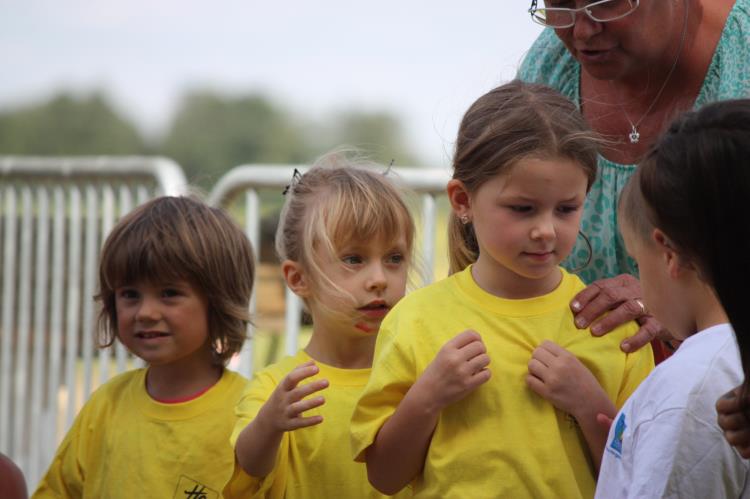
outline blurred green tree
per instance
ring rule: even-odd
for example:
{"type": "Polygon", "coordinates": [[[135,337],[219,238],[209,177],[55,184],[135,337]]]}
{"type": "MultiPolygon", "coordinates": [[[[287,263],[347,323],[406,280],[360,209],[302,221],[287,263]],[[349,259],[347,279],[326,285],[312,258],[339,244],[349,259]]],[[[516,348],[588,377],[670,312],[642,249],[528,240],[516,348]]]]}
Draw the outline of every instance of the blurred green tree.
{"type": "Polygon", "coordinates": [[[311,149],[305,141],[302,131],[293,121],[287,113],[265,97],[257,95],[237,97],[226,97],[203,91],[187,94],[178,109],[162,147],[162,152],[182,165],[190,182],[208,188],[216,183],[219,177],[233,166],[246,163],[298,163],[308,161],[311,149]]]}
{"type": "Polygon", "coordinates": [[[66,93],[61,93],[46,102],[0,113],[0,154],[37,155],[137,154],[144,153],[146,148],[144,142],[134,125],[118,115],[104,96],[98,93],[80,97],[75,97],[66,93]]]}
{"type": "Polygon", "coordinates": [[[359,150],[371,160],[387,165],[393,160],[396,166],[413,166],[420,165],[420,161],[407,145],[403,129],[399,119],[394,115],[387,112],[369,112],[349,110],[338,113],[331,118],[329,126],[321,128],[328,131],[320,142],[323,147],[321,153],[331,148],[342,144],[352,146],[359,150]]]}

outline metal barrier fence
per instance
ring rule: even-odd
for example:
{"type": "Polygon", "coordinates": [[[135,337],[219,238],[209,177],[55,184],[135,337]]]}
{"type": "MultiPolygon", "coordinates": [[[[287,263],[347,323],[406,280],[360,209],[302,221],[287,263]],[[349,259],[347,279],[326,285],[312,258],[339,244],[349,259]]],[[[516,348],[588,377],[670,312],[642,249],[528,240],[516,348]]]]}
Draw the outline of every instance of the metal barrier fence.
{"type": "Polygon", "coordinates": [[[93,387],[133,364],[122,345],[115,348],[113,362],[111,349],[96,349],[94,296],[99,248],[118,217],[157,194],[182,194],[187,186],[183,172],[177,164],[165,158],[131,157],[80,157],[53,158],[0,156],[0,363],[0,452],[7,454],[20,466],[32,491],[51,460],[61,437],[70,426],[78,408],[88,397],[93,387]]]}
{"type": "MultiPolygon", "coordinates": [[[[209,203],[227,207],[239,199],[246,232],[256,251],[256,260],[262,243],[260,227],[261,214],[260,191],[267,189],[273,189],[279,197],[283,188],[289,183],[295,168],[303,172],[307,169],[296,165],[243,165],[234,168],[219,179],[209,196],[209,203]]],[[[431,282],[434,275],[436,224],[436,197],[444,195],[446,183],[450,178],[450,171],[442,169],[407,168],[392,168],[393,176],[420,198],[421,206],[417,208],[416,218],[418,222],[420,266],[423,284],[431,282]]],[[[301,300],[285,287],[285,328],[285,353],[291,355],[297,351],[300,328],[301,300]]],[[[231,366],[248,377],[253,373],[253,340],[245,343],[238,362],[231,366]]],[[[255,314],[257,306],[257,283],[251,304],[251,313],[255,314]]],[[[253,338],[253,327],[249,326],[248,337],[253,338]]]]}
{"type": "MultiPolygon", "coordinates": [[[[50,463],[60,441],[93,389],[115,374],[141,364],[118,343],[112,348],[96,349],[96,310],[93,296],[96,291],[98,253],[104,240],[116,221],[139,204],[159,194],[177,195],[187,192],[187,183],[180,167],[169,159],[144,157],[50,158],[0,156],[0,450],[20,466],[32,491],[50,463]]],[[[207,201],[226,207],[241,222],[257,253],[264,242],[260,231],[262,191],[272,189],[278,202],[282,188],[289,183],[294,169],[306,170],[298,165],[240,165],[218,180],[207,201]]],[[[395,177],[418,196],[418,206],[414,206],[418,230],[423,284],[432,281],[435,256],[437,197],[443,195],[450,173],[443,169],[392,168],[395,177]]],[[[284,286],[284,333],[286,354],[296,352],[300,330],[301,302],[284,286]]],[[[249,341],[231,367],[249,377],[253,372],[253,341],[249,341]]],[[[251,303],[252,313],[256,310],[258,285],[251,303]]]]}

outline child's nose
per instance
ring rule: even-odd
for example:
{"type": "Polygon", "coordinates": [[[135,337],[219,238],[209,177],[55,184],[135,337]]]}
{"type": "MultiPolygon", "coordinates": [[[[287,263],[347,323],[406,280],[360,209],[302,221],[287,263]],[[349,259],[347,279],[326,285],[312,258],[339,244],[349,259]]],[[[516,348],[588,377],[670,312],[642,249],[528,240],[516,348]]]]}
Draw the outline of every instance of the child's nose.
{"type": "Polygon", "coordinates": [[[367,288],[373,290],[377,290],[384,289],[387,284],[386,274],[382,264],[380,263],[376,263],[371,266],[367,281],[367,288]]]}
{"type": "Polygon", "coordinates": [[[551,216],[540,216],[532,228],[530,236],[535,240],[542,240],[553,239],[555,236],[555,231],[554,222],[551,216]]]}
{"type": "Polygon", "coordinates": [[[160,314],[158,305],[157,300],[148,297],[144,297],[141,301],[140,305],[137,310],[136,319],[140,321],[155,321],[160,318],[160,314]]]}

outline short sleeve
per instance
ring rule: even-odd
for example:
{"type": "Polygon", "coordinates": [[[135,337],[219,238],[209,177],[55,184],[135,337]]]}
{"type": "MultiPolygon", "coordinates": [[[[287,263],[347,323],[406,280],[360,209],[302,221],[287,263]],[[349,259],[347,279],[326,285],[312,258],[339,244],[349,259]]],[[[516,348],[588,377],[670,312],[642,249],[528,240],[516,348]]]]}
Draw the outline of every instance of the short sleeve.
{"type": "MultiPolygon", "coordinates": [[[[654,356],[650,343],[634,352],[630,353],[626,355],[625,369],[621,384],[615,401],[615,405],[618,410],[623,407],[626,401],[643,381],[654,370],[654,356]]],[[[634,322],[632,326],[628,325],[627,337],[634,335],[637,331],[638,327],[634,322]]]]}
{"type": "Polygon", "coordinates": [[[50,466],[42,479],[33,495],[34,498],[77,498],[83,496],[85,479],[86,445],[87,426],[86,419],[88,410],[84,407],[60,445],[50,466]]]}
{"type": "MultiPolygon", "coordinates": [[[[270,473],[264,477],[258,478],[248,475],[239,465],[235,457],[234,471],[231,478],[224,489],[223,496],[227,499],[254,497],[282,498],[285,487],[287,461],[289,442],[289,435],[285,433],[280,444],[275,465],[270,473]]],[[[235,411],[236,421],[230,440],[232,448],[236,448],[237,439],[246,426],[253,420],[275,389],[278,383],[268,372],[263,371],[256,374],[237,404],[235,411]]]]}
{"type": "Polygon", "coordinates": [[[369,380],[355,407],[350,428],[352,451],[355,460],[361,462],[365,460],[364,452],[373,442],[383,424],[395,411],[401,401],[416,379],[416,363],[411,340],[417,333],[398,324],[398,316],[391,313],[383,323],[378,336],[372,370],[369,380]]]}

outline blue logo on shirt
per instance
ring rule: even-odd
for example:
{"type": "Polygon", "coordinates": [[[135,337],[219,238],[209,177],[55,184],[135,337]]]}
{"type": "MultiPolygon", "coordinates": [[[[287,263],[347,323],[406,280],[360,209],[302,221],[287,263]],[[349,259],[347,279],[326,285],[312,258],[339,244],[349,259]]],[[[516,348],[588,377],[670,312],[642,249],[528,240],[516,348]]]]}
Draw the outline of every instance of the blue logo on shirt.
{"type": "Polygon", "coordinates": [[[609,445],[609,449],[616,457],[620,458],[622,454],[622,447],[623,437],[625,430],[627,426],[625,420],[625,414],[621,413],[615,424],[615,429],[614,434],[612,440],[609,445]]]}

